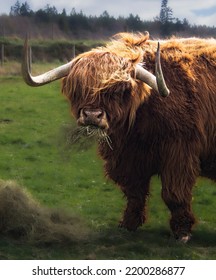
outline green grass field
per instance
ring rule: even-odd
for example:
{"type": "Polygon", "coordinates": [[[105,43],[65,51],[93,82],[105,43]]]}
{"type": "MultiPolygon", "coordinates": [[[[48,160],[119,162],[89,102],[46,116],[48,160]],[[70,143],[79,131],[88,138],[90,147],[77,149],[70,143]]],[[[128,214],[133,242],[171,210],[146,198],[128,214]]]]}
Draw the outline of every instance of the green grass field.
{"type": "Polygon", "coordinates": [[[216,188],[211,181],[199,179],[194,189],[193,209],[199,222],[194,229],[192,239],[187,245],[178,244],[171,236],[169,226],[169,214],[160,196],[160,180],[153,177],[151,193],[149,200],[149,218],[147,224],[135,232],[131,233],[117,227],[123,211],[125,202],[121,192],[113,183],[104,178],[102,162],[97,155],[96,144],[88,149],[70,149],[64,145],[63,128],[72,121],[70,116],[68,103],[61,94],[59,81],[40,88],[31,88],[23,83],[21,76],[0,76],[0,180],[14,180],[19,185],[30,193],[35,200],[44,207],[60,209],[76,217],[80,228],[78,235],[84,234],[85,238],[45,242],[38,242],[21,238],[14,238],[0,232],[0,259],[216,259],[216,223],[215,214],[216,188]]]}

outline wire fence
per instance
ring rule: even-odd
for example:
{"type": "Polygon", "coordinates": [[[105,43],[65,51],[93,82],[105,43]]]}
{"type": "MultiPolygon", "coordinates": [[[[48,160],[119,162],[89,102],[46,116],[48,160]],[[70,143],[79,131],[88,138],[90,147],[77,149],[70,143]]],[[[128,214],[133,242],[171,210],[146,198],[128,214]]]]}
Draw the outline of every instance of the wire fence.
{"type": "MultiPolygon", "coordinates": [[[[76,49],[76,45],[75,44],[71,44],[71,45],[66,47],[64,55],[63,53],[61,58],[59,55],[60,50],[59,49],[57,53],[54,49],[53,51],[53,55],[50,51],[50,49],[46,49],[46,47],[40,46],[34,46],[33,50],[32,52],[32,48],[30,45],[30,52],[29,50],[30,56],[31,64],[35,57],[35,60],[39,60],[46,61],[46,57],[49,61],[58,59],[63,60],[68,60],[72,59],[77,55],[75,54],[80,52],[80,51],[76,49]]],[[[14,46],[10,45],[7,43],[1,43],[0,46],[0,66],[3,67],[7,61],[21,60],[22,54],[22,45],[18,46],[14,46]]],[[[55,46],[52,47],[55,48],[55,46]]]]}

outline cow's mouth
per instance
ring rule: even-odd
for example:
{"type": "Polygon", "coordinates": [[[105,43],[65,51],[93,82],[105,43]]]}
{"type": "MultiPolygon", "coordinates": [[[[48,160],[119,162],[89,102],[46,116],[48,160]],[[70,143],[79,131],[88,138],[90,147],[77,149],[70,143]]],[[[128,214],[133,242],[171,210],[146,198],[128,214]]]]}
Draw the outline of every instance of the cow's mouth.
{"type": "Polygon", "coordinates": [[[93,125],[89,125],[85,126],[81,126],[80,129],[81,131],[82,129],[82,134],[87,137],[93,137],[100,143],[107,143],[108,146],[113,150],[112,146],[112,142],[111,139],[107,133],[105,129],[101,129],[100,127],[93,125]]]}
{"type": "Polygon", "coordinates": [[[80,110],[79,115],[77,122],[80,127],[80,131],[82,131],[82,134],[86,136],[87,137],[92,137],[96,138],[99,142],[100,143],[107,143],[110,148],[112,149],[112,142],[108,134],[109,125],[108,124],[107,115],[105,111],[101,109],[94,109],[84,108],[80,110]]]}
{"type": "Polygon", "coordinates": [[[87,128],[87,133],[89,130],[89,133],[98,129],[102,131],[108,132],[107,131],[109,127],[107,119],[107,116],[105,111],[101,109],[94,109],[84,108],[80,110],[78,119],[77,121],[78,125],[83,126],[87,128]]]}

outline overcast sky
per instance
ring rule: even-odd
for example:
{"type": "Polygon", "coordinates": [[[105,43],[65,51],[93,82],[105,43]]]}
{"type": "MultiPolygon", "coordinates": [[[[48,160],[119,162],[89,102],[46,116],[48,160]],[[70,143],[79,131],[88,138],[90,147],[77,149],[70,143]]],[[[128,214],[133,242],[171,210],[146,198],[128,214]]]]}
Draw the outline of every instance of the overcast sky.
{"type": "MultiPolygon", "coordinates": [[[[81,9],[84,14],[89,15],[98,15],[102,14],[105,10],[111,15],[118,17],[119,15],[127,17],[131,13],[135,15],[139,15],[142,20],[153,20],[153,18],[159,14],[161,4],[161,0],[90,0],[19,0],[20,3],[27,1],[33,11],[43,8],[48,4],[51,6],[55,6],[60,13],[64,7],[69,15],[72,8],[75,8],[78,13],[81,9]]],[[[172,8],[173,12],[173,16],[181,20],[185,18],[188,19],[191,24],[214,26],[216,26],[216,0],[168,0],[168,6],[172,8]]],[[[9,14],[11,5],[12,6],[15,4],[16,0],[1,0],[0,10],[0,14],[4,13],[9,14]]]]}

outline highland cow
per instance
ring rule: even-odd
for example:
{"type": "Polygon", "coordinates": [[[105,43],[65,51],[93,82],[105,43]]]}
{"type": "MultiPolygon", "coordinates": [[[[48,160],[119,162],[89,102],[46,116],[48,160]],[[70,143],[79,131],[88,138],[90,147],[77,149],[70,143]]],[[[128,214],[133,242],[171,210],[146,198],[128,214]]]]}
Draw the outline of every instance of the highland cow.
{"type": "Polygon", "coordinates": [[[157,42],[149,40],[148,33],[142,34],[134,34],[122,33],[115,36],[113,40],[104,47],[100,47],[79,55],[67,64],[42,75],[34,77],[30,74],[28,47],[26,42],[24,54],[23,75],[26,82],[32,86],[42,85],[63,77],[62,91],[69,101],[72,113],[80,126],[86,127],[87,133],[97,133],[100,140],[106,140],[98,142],[99,153],[104,161],[105,174],[119,185],[127,200],[127,205],[120,226],[133,232],[146,221],[146,203],[149,193],[150,180],[154,174],[160,176],[162,184],[162,198],[171,212],[170,227],[176,239],[186,243],[189,239],[195,219],[192,209],[192,189],[198,176],[203,176],[216,181],[216,40],[192,38],[184,39],[170,39],[159,42],[161,50],[156,51],[157,42]]]}

